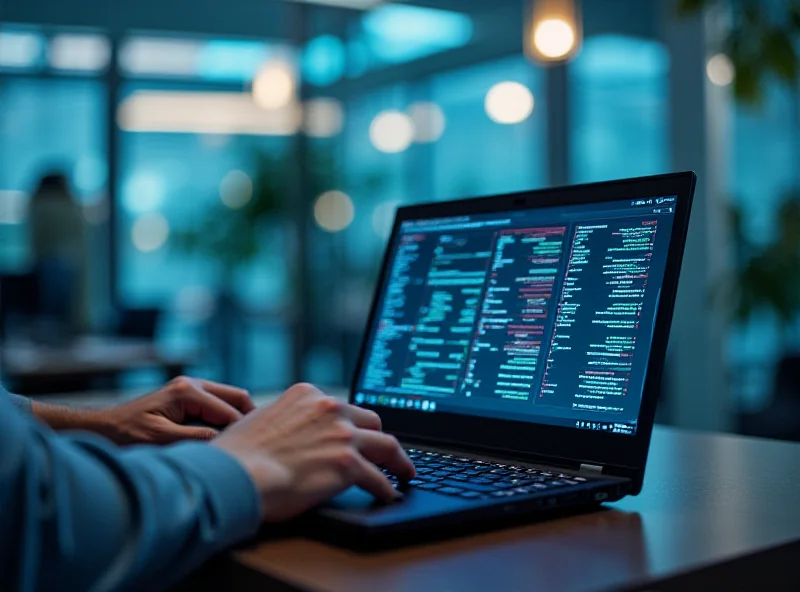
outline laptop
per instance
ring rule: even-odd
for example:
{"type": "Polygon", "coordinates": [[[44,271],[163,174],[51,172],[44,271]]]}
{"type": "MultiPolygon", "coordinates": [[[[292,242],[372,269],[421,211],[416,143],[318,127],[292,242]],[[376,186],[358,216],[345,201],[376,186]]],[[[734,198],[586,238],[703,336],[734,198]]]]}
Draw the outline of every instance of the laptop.
{"type": "Polygon", "coordinates": [[[368,543],[384,536],[561,510],[589,508],[641,492],[696,179],[694,172],[680,173],[399,208],[379,279],[349,399],[350,403],[379,412],[385,431],[397,437],[417,467],[417,477],[408,484],[383,471],[406,494],[400,503],[381,504],[363,490],[351,488],[316,511],[315,522],[326,534],[368,543]]]}

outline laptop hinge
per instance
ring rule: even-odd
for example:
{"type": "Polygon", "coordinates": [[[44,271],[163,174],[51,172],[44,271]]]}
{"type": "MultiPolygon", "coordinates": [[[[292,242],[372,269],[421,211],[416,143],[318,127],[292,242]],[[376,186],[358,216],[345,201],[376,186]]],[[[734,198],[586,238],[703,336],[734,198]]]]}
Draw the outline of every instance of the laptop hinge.
{"type": "Polygon", "coordinates": [[[585,463],[580,464],[580,472],[586,472],[596,474],[600,474],[604,471],[602,466],[585,463]]]}

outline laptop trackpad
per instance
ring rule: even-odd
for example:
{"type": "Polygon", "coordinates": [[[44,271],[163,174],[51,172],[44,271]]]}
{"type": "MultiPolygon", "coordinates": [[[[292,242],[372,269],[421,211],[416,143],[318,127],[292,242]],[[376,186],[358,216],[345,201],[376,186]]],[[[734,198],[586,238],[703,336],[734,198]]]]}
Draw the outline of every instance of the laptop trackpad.
{"type": "Polygon", "coordinates": [[[356,487],[352,487],[334,498],[319,508],[319,514],[331,518],[360,521],[365,520],[376,525],[383,523],[388,523],[411,520],[435,515],[439,515],[462,509],[476,503],[454,497],[437,494],[412,488],[404,492],[405,497],[399,501],[386,503],[378,500],[370,494],[356,487]]]}
{"type": "Polygon", "coordinates": [[[353,486],[333,498],[325,504],[325,507],[346,510],[358,510],[375,509],[391,505],[392,502],[384,502],[377,499],[371,494],[358,487],[353,486]]]}

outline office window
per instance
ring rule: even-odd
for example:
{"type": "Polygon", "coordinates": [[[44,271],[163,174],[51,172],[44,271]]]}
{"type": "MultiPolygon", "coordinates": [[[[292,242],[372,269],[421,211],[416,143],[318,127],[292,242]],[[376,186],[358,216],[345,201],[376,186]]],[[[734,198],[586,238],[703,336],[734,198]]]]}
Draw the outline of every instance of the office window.
{"type": "MultiPolygon", "coordinates": [[[[744,231],[749,240],[757,244],[764,244],[775,238],[778,211],[782,198],[791,191],[800,192],[800,89],[794,91],[774,82],[767,86],[763,103],[758,109],[734,105],[732,111],[732,148],[729,154],[729,177],[730,199],[741,207],[744,215],[744,231]]],[[[727,357],[735,378],[732,385],[742,407],[748,410],[760,409],[771,401],[775,365],[782,356],[789,353],[796,341],[797,328],[787,330],[769,311],[764,311],[744,326],[732,325],[727,357]]]]}
{"type": "Polygon", "coordinates": [[[358,77],[371,70],[394,64],[407,62],[466,45],[472,39],[473,23],[469,16],[456,12],[423,7],[398,4],[384,4],[366,13],[352,29],[348,45],[348,77],[358,77]]]}
{"type": "Polygon", "coordinates": [[[29,196],[43,174],[54,171],[64,172],[69,178],[73,193],[86,207],[87,222],[99,233],[99,225],[104,222],[100,206],[104,203],[107,177],[105,149],[105,92],[102,82],[85,79],[56,79],[0,78],[0,145],[7,147],[0,152],[0,270],[7,272],[24,272],[30,263],[27,217],[29,196]]]}
{"type": "MultiPolygon", "coordinates": [[[[252,204],[258,196],[260,177],[281,174],[281,169],[264,171],[270,160],[285,157],[299,124],[294,96],[297,68],[294,52],[287,46],[254,40],[213,39],[136,34],[124,41],[120,53],[120,67],[126,79],[116,117],[121,130],[117,249],[119,272],[119,292],[123,306],[157,308],[162,312],[158,340],[167,350],[199,352],[197,372],[256,388],[285,387],[290,375],[291,337],[287,311],[292,303],[291,254],[294,246],[290,220],[276,212],[254,223],[252,204]],[[238,239],[252,235],[253,241],[238,239]]],[[[281,193],[278,200],[285,203],[289,196],[281,193]]]]}
{"type": "Polygon", "coordinates": [[[444,117],[444,131],[440,139],[431,145],[431,167],[433,199],[446,199],[525,190],[544,186],[547,182],[546,131],[547,112],[542,72],[520,56],[436,75],[431,82],[431,100],[442,109],[444,117]],[[486,100],[490,91],[497,100],[486,100]],[[526,100],[532,101],[531,112],[526,100]]]}
{"type": "Polygon", "coordinates": [[[581,54],[569,65],[571,136],[570,170],[572,182],[590,182],[666,172],[669,166],[668,147],[668,82],[669,56],[665,48],[657,41],[610,35],[586,39],[581,54]]]}

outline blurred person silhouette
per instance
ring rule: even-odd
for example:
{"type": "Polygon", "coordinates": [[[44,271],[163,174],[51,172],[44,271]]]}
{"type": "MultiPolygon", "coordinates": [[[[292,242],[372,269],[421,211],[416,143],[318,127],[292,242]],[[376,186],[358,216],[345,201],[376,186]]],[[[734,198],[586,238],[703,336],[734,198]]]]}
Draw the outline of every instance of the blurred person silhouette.
{"type": "Polygon", "coordinates": [[[41,177],[31,198],[29,211],[31,246],[34,273],[38,286],[38,309],[41,333],[40,338],[55,339],[83,332],[88,328],[88,254],[85,225],[81,207],[71,192],[67,176],[63,172],[53,171],[41,177]]]}

